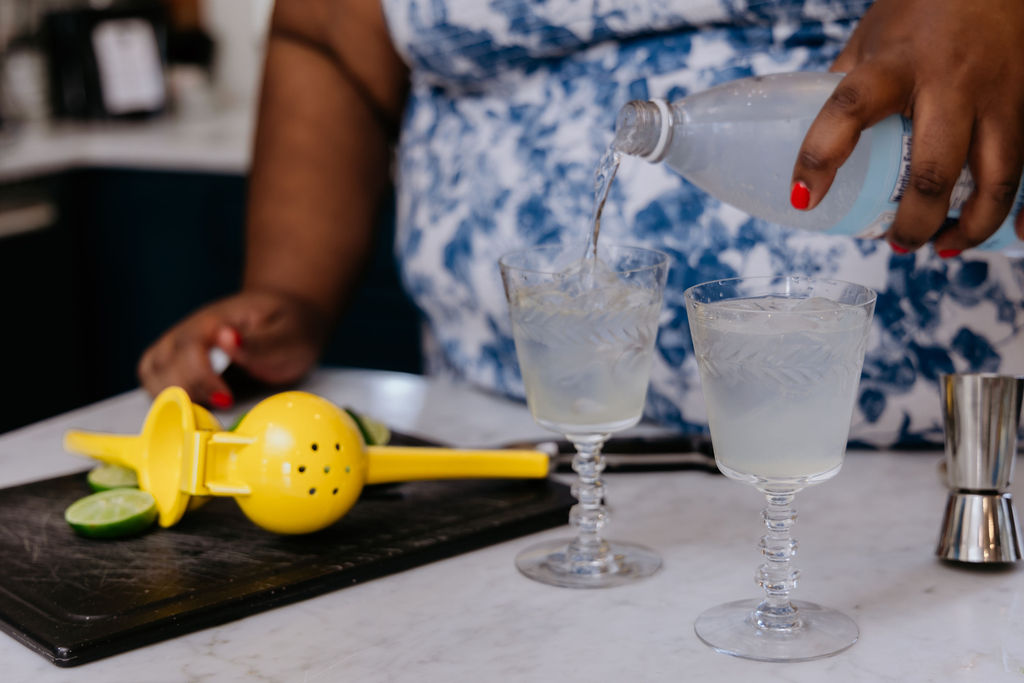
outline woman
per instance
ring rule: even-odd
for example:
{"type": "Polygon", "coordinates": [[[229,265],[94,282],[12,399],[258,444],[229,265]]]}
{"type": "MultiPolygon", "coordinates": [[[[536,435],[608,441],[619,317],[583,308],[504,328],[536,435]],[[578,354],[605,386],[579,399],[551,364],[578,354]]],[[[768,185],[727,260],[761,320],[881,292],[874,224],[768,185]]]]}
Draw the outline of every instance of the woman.
{"type": "Polygon", "coordinates": [[[794,170],[792,201],[799,208],[814,208],[863,127],[897,111],[915,119],[911,186],[886,241],[863,241],[789,231],[751,218],[708,197],[661,165],[623,162],[605,209],[603,239],[650,245],[670,253],[673,261],[647,416],[686,429],[704,429],[704,412],[681,293],[689,284],[722,277],[785,272],[853,280],[877,289],[879,297],[851,438],[880,446],[941,440],[936,380],[942,370],[1024,371],[1024,267],[1000,254],[958,253],[988,236],[1006,214],[1020,175],[1024,106],[1024,6],[1014,0],[878,0],[836,0],[611,2],[438,0],[429,3],[394,0],[278,0],[271,29],[252,176],[245,280],[239,294],[211,304],[172,328],[145,353],[138,366],[142,383],[152,393],[171,383],[184,386],[195,400],[226,408],[231,390],[209,367],[208,348],[220,345],[253,377],[275,385],[295,381],[313,366],[338,311],[349,296],[369,247],[375,210],[389,184],[393,158],[398,202],[396,253],[404,283],[425,317],[429,371],[454,373],[486,389],[523,395],[496,262],[506,250],[553,239],[582,240],[591,225],[594,168],[609,143],[616,112],[627,99],[678,96],[746,75],[834,67],[848,74],[808,135],[794,170]],[[966,161],[979,183],[960,224],[929,247],[919,250],[941,227],[953,181],[966,161]]]}

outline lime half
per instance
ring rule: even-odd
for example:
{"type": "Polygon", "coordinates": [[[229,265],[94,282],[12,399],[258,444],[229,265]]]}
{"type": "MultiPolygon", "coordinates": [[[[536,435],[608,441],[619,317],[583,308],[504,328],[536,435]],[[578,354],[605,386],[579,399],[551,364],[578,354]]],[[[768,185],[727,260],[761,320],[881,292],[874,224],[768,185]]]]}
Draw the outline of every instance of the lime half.
{"type": "Polygon", "coordinates": [[[93,491],[97,492],[120,488],[138,488],[138,479],[135,471],[127,467],[114,464],[101,464],[87,473],[87,481],[93,491]]]}
{"type": "Polygon", "coordinates": [[[360,414],[349,408],[345,408],[346,412],[351,416],[358,426],[364,441],[368,445],[386,445],[390,440],[391,436],[390,429],[384,424],[366,416],[360,414]]]}
{"type": "Polygon", "coordinates": [[[71,504],[65,511],[65,520],[80,535],[93,538],[118,538],[138,534],[149,528],[157,517],[156,503],[152,495],[148,492],[137,489],[117,488],[92,494],[71,504]]]}

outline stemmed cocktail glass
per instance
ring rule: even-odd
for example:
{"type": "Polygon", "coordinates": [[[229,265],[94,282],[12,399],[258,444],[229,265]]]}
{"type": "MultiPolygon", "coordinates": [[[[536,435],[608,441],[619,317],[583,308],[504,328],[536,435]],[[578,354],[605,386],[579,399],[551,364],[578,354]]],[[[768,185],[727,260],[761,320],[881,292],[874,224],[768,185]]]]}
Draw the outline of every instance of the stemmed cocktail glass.
{"type": "Polygon", "coordinates": [[[531,414],[541,426],[565,435],[576,447],[573,466],[579,477],[572,490],[578,501],[569,514],[576,538],[536,544],[517,555],[516,566],[531,579],[558,586],[595,588],[617,585],[651,575],[661,566],[660,556],[645,547],[624,543],[609,543],[600,535],[609,518],[603,504],[601,447],[610,434],[637,424],[644,406],[668,266],[667,256],[659,251],[602,244],[597,259],[581,257],[581,250],[577,247],[542,246],[510,253],[499,260],[510,311],[516,349],[531,414]]]}
{"type": "Polygon", "coordinates": [[[768,497],[763,519],[768,531],[760,542],[764,560],[755,577],[765,593],[764,599],[733,602],[710,609],[699,617],[694,627],[701,640],[721,652],[757,660],[796,661],[819,658],[846,649],[858,639],[858,628],[851,618],[835,610],[790,599],[790,591],[796,586],[798,573],[790,564],[797,545],[790,532],[796,517],[792,504],[795,494],[804,487],[833,477],[841,468],[875,300],[872,290],[845,282],[792,277],[726,279],[694,286],[685,292],[689,323],[700,373],[716,461],[727,476],[753,485],[768,497]]]}

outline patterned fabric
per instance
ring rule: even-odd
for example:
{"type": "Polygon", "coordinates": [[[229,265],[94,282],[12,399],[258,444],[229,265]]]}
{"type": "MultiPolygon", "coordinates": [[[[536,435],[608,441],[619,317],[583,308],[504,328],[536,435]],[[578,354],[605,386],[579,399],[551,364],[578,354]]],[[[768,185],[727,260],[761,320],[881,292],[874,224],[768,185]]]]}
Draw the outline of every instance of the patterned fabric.
{"type": "MultiPolygon", "coordinates": [[[[396,252],[406,286],[423,312],[431,339],[428,368],[454,373],[482,387],[513,396],[523,395],[497,262],[502,252],[538,243],[585,239],[592,218],[595,166],[611,141],[616,112],[629,99],[660,97],[671,99],[749,74],[827,69],[869,2],[853,0],[383,0],[394,41],[412,68],[412,89],[398,152],[399,185],[396,252]]],[[[647,408],[647,417],[690,430],[706,430],[704,407],[685,315],[683,289],[694,283],[731,276],[791,273],[852,280],[877,289],[879,298],[851,433],[854,442],[876,445],[942,443],[937,376],[948,371],[1024,372],[1024,265],[998,254],[980,252],[945,261],[926,249],[915,255],[895,256],[886,244],[787,230],[752,218],[704,194],[664,166],[626,158],[614,182],[602,224],[602,240],[651,246],[670,253],[673,262],[647,408]]]]}

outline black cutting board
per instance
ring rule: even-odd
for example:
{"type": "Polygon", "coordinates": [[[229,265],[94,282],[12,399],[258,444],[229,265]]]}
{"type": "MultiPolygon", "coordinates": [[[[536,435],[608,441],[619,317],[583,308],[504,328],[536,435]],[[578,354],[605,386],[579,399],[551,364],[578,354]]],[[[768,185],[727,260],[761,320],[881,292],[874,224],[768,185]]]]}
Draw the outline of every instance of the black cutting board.
{"type": "Polygon", "coordinates": [[[215,498],[170,529],[157,528],[132,539],[94,540],[77,537],[62,519],[65,507],[89,492],[84,472],[0,490],[0,629],[59,666],[73,666],[396,572],[564,523],[573,500],[566,486],[547,480],[473,480],[411,483],[365,487],[359,501],[338,523],[318,533],[300,536],[278,536],[251,524],[231,498],[215,498]]]}

